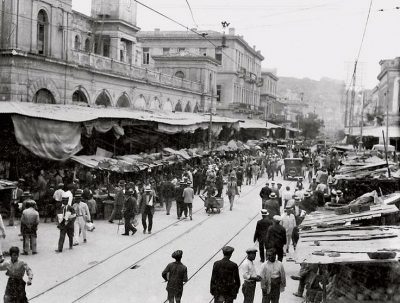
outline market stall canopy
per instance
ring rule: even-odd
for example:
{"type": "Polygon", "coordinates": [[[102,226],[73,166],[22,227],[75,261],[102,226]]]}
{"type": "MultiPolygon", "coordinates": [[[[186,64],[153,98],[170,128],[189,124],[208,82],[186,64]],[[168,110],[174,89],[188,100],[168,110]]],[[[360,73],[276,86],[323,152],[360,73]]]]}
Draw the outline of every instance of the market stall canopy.
{"type": "MultiPolygon", "coordinates": [[[[386,126],[373,126],[371,127],[363,127],[363,136],[368,137],[374,137],[378,138],[382,137],[382,131],[384,131],[385,133],[385,137],[388,137],[387,133],[386,135],[386,126]]],[[[400,137],[400,127],[398,126],[390,126],[389,125],[388,130],[389,137],[394,138],[396,138],[400,137]]],[[[349,128],[346,129],[345,132],[346,135],[355,136],[361,136],[361,128],[359,127],[353,127],[351,131],[351,134],[349,128]]]]}
{"type": "MultiPolygon", "coordinates": [[[[90,136],[94,128],[100,132],[106,132],[113,130],[116,137],[124,136],[124,130],[122,126],[133,125],[152,125],[158,132],[170,134],[181,132],[193,132],[199,129],[209,129],[209,116],[191,113],[176,113],[172,114],[160,112],[140,111],[127,108],[101,107],[88,107],[66,104],[43,104],[24,102],[0,102],[0,114],[11,114],[18,143],[30,150],[34,154],[40,157],[53,160],[66,160],[80,151],[82,147],[80,143],[82,131],[81,126],[84,126],[83,134],[90,136]]],[[[232,127],[238,129],[240,120],[217,116],[213,116],[212,132],[218,134],[224,126],[232,127]]]]}
{"type": "Polygon", "coordinates": [[[398,262],[398,258],[400,254],[400,240],[399,242],[400,230],[398,227],[383,226],[370,226],[366,227],[345,227],[338,229],[305,231],[300,234],[300,239],[297,245],[295,261],[299,263],[328,264],[336,263],[383,262],[398,262]],[[368,253],[382,252],[383,251],[391,251],[395,253],[395,258],[387,260],[371,259],[368,253]]]}
{"type": "Polygon", "coordinates": [[[141,166],[121,160],[117,159],[109,158],[102,156],[91,155],[91,156],[82,155],[80,156],[72,156],[70,159],[81,164],[87,167],[97,169],[116,172],[122,173],[133,172],[137,172],[144,169],[149,166],[141,166]]]}
{"type": "Polygon", "coordinates": [[[182,149],[183,150],[175,150],[171,148],[164,148],[163,151],[173,155],[177,155],[181,157],[185,160],[187,160],[191,159],[191,157],[186,151],[182,149]]]}
{"type": "Polygon", "coordinates": [[[247,119],[245,120],[241,120],[245,122],[240,122],[239,124],[240,128],[247,129],[268,129],[283,128],[280,126],[269,122],[267,124],[265,121],[256,119],[252,120],[253,119],[247,119]]]}

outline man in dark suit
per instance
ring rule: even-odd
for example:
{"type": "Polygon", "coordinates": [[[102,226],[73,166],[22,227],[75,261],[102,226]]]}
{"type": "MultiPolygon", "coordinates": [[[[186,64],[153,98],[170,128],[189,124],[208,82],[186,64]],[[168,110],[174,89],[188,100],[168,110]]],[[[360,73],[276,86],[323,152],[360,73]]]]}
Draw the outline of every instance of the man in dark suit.
{"type": "Polygon", "coordinates": [[[20,188],[24,185],[22,184],[26,181],[23,179],[19,179],[17,185],[15,189],[13,189],[10,204],[10,209],[9,226],[14,226],[15,215],[17,211],[19,206],[18,203],[22,203],[21,199],[23,192],[24,191],[20,188]]]}
{"type": "Polygon", "coordinates": [[[65,195],[62,198],[62,204],[61,213],[62,214],[58,215],[59,219],[59,223],[57,227],[60,229],[60,235],[58,245],[57,254],[62,252],[65,239],[65,236],[68,235],[69,241],[69,248],[72,249],[73,247],[74,227],[74,223],[76,219],[76,212],[72,206],[68,205],[69,197],[65,195]]]}
{"type": "Polygon", "coordinates": [[[285,228],[279,223],[283,220],[282,219],[279,215],[275,215],[273,218],[273,224],[268,230],[266,238],[266,246],[267,250],[273,248],[274,248],[278,257],[278,260],[282,262],[283,256],[283,248],[286,243],[286,232],[285,228]]]}
{"type": "Polygon", "coordinates": [[[222,250],[224,255],[223,259],[215,262],[213,268],[212,275],[210,283],[210,292],[214,297],[214,303],[232,303],[236,299],[238,292],[240,288],[240,280],[238,266],[235,262],[230,261],[234,248],[229,246],[225,246],[222,250]]]}
{"type": "Polygon", "coordinates": [[[114,218],[116,217],[121,218],[122,214],[122,210],[125,199],[125,186],[126,184],[124,180],[120,180],[118,184],[118,188],[116,189],[116,193],[114,199],[114,203],[113,210],[109,219],[108,222],[113,223],[114,218]]]}
{"type": "Polygon", "coordinates": [[[183,253],[181,250],[177,250],[171,255],[176,261],[172,263],[169,263],[162,273],[162,277],[163,277],[165,281],[168,281],[167,287],[168,297],[168,303],[180,303],[182,295],[184,282],[185,284],[188,280],[187,273],[187,267],[181,263],[183,253]]]}
{"type": "Polygon", "coordinates": [[[136,234],[137,229],[132,225],[131,221],[135,216],[138,212],[137,200],[136,199],[135,195],[135,191],[133,188],[129,188],[126,192],[127,197],[124,206],[123,211],[125,226],[125,231],[126,232],[121,235],[129,236],[129,232],[132,231],[132,235],[136,234]]]}
{"type": "Polygon", "coordinates": [[[268,217],[268,211],[262,208],[261,212],[262,216],[262,219],[257,222],[256,228],[253,241],[255,242],[258,241],[259,243],[260,258],[261,262],[265,262],[265,243],[266,237],[269,227],[273,224],[272,220],[268,217]]]}
{"type": "Polygon", "coordinates": [[[266,184],[261,190],[259,194],[262,200],[262,209],[265,209],[265,204],[266,202],[269,198],[269,196],[272,192],[271,188],[269,187],[269,183],[267,182],[266,184]]]}
{"type": "Polygon", "coordinates": [[[272,192],[267,200],[265,201],[263,209],[266,209],[268,212],[271,219],[276,215],[280,215],[280,208],[279,204],[278,199],[275,193],[272,192]]]}

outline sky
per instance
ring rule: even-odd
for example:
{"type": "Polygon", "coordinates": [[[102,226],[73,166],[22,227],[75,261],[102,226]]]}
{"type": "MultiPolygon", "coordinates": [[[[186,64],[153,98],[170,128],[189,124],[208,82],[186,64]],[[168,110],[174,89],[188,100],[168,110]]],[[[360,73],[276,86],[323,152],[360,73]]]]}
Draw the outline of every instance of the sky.
{"type": "MultiPolygon", "coordinates": [[[[189,28],[222,31],[221,21],[227,21],[251,46],[255,45],[265,58],[261,66],[267,68],[276,68],[279,76],[318,79],[325,77],[342,80],[348,83],[352,73],[353,66],[359,51],[371,0],[208,0],[141,0],[140,2],[164,14],[189,28]],[[193,13],[193,19],[189,9],[187,1],[193,13]]],[[[372,88],[378,83],[377,76],[380,71],[379,60],[400,57],[400,8],[400,0],[374,0],[359,58],[358,85],[365,88],[372,88]]],[[[186,30],[175,23],[138,4],[137,9],[137,25],[143,30],[153,30],[157,28],[164,30],[186,30]]],[[[74,10],[90,15],[91,0],[72,0],[74,10]]],[[[128,5],[136,0],[119,0],[128,5]]]]}

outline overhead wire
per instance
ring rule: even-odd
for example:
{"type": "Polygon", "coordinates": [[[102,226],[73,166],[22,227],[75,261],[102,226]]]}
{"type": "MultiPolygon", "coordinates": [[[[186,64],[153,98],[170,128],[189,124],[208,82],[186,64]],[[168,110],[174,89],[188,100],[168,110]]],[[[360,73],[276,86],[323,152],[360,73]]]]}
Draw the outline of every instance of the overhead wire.
{"type": "Polygon", "coordinates": [[[199,27],[195,20],[193,12],[190,4],[188,0],[185,0],[189,9],[189,11],[190,11],[193,22],[196,27],[199,27]]]}

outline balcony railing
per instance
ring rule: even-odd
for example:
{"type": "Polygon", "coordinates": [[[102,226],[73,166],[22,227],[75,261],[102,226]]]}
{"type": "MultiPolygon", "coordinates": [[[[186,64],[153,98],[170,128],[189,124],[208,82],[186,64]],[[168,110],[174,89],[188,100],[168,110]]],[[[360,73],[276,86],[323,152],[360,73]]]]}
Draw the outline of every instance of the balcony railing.
{"type": "Polygon", "coordinates": [[[133,80],[137,80],[146,81],[150,83],[160,84],[177,88],[185,89],[200,93],[203,92],[203,87],[201,83],[191,81],[170,75],[164,74],[144,68],[113,60],[112,59],[94,54],[91,54],[79,51],[72,51],[71,53],[72,61],[80,66],[92,68],[98,71],[104,72],[131,78],[133,80]]]}

